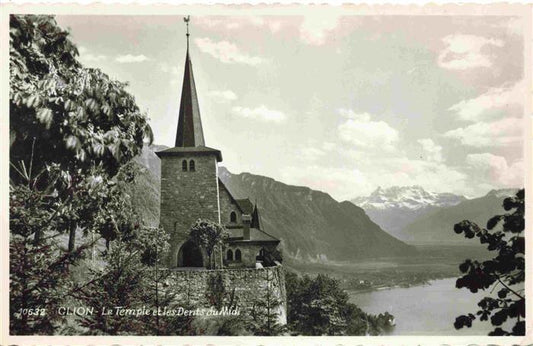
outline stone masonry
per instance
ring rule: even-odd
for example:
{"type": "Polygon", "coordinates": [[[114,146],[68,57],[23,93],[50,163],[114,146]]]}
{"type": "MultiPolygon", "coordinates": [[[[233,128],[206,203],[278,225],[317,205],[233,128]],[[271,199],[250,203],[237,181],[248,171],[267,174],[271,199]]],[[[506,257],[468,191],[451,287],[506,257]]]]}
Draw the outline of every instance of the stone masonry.
{"type": "Polygon", "coordinates": [[[287,323],[286,309],[287,303],[285,284],[285,276],[283,268],[280,264],[279,266],[271,267],[260,269],[225,269],[194,271],[185,271],[173,270],[168,287],[178,294],[176,301],[180,304],[192,305],[198,307],[203,307],[207,308],[211,307],[205,296],[209,293],[209,278],[221,275],[224,283],[225,292],[229,295],[233,294],[235,304],[242,314],[248,314],[250,309],[261,299],[266,299],[267,290],[281,304],[276,308],[278,316],[278,323],[283,324],[287,323]]]}
{"type": "Polygon", "coordinates": [[[197,219],[202,218],[219,223],[217,161],[215,155],[190,155],[184,156],[166,156],[161,158],[161,199],[160,224],[170,236],[171,249],[168,256],[169,266],[174,268],[177,264],[177,255],[180,247],[186,241],[191,227],[197,219]],[[195,160],[195,171],[182,171],[182,160],[195,160]]]}

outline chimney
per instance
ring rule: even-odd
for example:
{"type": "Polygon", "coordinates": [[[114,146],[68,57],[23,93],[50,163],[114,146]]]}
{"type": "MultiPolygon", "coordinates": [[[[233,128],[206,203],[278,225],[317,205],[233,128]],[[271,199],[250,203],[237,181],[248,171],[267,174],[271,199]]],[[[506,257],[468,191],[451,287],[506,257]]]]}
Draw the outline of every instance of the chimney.
{"type": "Polygon", "coordinates": [[[243,214],[242,216],[243,230],[243,240],[250,240],[250,227],[252,219],[250,214],[243,214]]]}

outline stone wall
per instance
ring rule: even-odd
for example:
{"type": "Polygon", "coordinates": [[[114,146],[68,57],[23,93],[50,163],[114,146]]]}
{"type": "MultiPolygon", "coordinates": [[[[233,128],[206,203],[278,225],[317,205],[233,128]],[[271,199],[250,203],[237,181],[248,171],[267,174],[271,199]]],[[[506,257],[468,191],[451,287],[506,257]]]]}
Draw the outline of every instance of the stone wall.
{"type": "Polygon", "coordinates": [[[217,163],[215,155],[191,155],[189,156],[165,156],[161,158],[161,195],[160,224],[166,232],[170,234],[170,243],[171,247],[168,259],[170,267],[175,267],[177,263],[177,255],[179,248],[187,238],[190,227],[199,217],[219,223],[218,181],[217,172],[217,163]],[[182,160],[195,160],[195,171],[182,171],[182,160]]]}
{"type": "Polygon", "coordinates": [[[177,303],[187,305],[191,304],[197,307],[203,307],[208,308],[212,306],[209,300],[210,285],[209,284],[210,278],[221,277],[226,294],[225,303],[227,303],[229,297],[233,297],[233,302],[240,311],[241,314],[245,314],[260,300],[265,300],[268,291],[274,298],[282,303],[277,307],[279,316],[278,320],[280,324],[287,324],[287,301],[285,283],[285,275],[282,265],[277,266],[258,269],[229,269],[207,270],[192,271],[184,270],[172,270],[171,268],[172,273],[168,288],[173,290],[178,293],[176,299],[177,303]]]}
{"type": "Polygon", "coordinates": [[[234,201],[231,197],[229,191],[225,188],[221,182],[219,185],[220,207],[221,219],[221,223],[225,225],[242,225],[242,216],[240,211],[238,207],[234,201]],[[236,222],[231,224],[230,220],[230,215],[233,210],[236,214],[236,222]]]}

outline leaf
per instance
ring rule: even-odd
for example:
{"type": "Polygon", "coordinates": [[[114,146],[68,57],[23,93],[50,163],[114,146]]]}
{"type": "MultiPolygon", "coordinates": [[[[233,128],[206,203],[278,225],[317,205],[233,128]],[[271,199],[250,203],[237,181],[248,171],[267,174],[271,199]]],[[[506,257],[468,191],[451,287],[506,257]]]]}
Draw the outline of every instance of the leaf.
{"type": "Polygon", "coordinates": [[[121,156],[120,147],[120,143],[116,142],[115,142],[107,146],[113,156],[117,161],[120,161],[121,156]]]}
{"type": "Polygon", "coordinates": [[[96,155],[99,156],[103,156],[105,152],[105,147],[101,142],[97,142],[93,144],[93,149],[96,155]]]}
{"type": "Polygon", "coordinates": [[[79,119],[84,120],[84,121],[87,120],[87,113],[83,107],[78,107],[76,112],[79,119]]]}
{"type": "Polygon", "coordinates": [[[470,260],[468,260],[466,261],[461,264],[460,264],[459,268],[462,273],[466,273],[470,267],[470,260]]]}
{"type": "Polygon", "coordinates": [[[487,229],[491,230],[492,229],[497,225],[502,218],[502,216],[500,215],[496,215],[488,220],[487,225],[487,229]]]}
{"type": "Polygon", "coordinates": [[[65,101],[64,105],[64,109],[67,111],[72,111],[76,108],[74,102],[71,100],[69,99],[65,101]]]}
{"type": "Polygon", "coordinates": [[[97,109],[97,101],[92,98],[90,98],[86,100],[85,101],[84,103],[87,108],[88,108],[93,112],[95,112],[97,109]]]}
{"type": "Polygon", "coordinates": [[[504,288],[498,291],[498,297],[502,299],[506,298],[506,297],[508,293],[508,289],[504,288]]]}
{"type": "Polygon", "coordinates": [[[47,108],[40,108],[37,112],[36,114],[37,118],[40,122],[44,124],[47,129],[50,128],[51,123],[53,119],[53,115],[52,110],[51,110],[47,108]]]}
{"type": "Polygon", "coordinates": [[[111,108],[108,104],[104,104],[102,107],[102,111],[106,116],[110,116],[111,114],[111,108]]]}
{"type": "Polygon", "coordinates": [[[81,144],[79,140],[76,136],[72,135],[71,135],[67,137],[66,142],[66,147],[70,149],[77,149],[79,148],[81,144]]]}
{"type": "Polygon", "coordinates": [[[516,323],[512,330],[512,335],[516,335],[521,336],[525,335],[525,322],[523,321],[521,321],[516,323]]]}
{"type": "Polygon", "coordinates": [[[463,315],[457,317],[454,323],[454,327],[457,329],[460,329],[466,326],[466,327],[470,328],[472,325],[472,321],[476,318],[471,314],[467,315],[469,316],[463,315]]]}
{"type": "Polygon", "coordinates": [[[26,106],[29,108],[33,108],[33,106],[37,97],[37,95],[32,95],[28,97],[25,101],[26,106]]]}

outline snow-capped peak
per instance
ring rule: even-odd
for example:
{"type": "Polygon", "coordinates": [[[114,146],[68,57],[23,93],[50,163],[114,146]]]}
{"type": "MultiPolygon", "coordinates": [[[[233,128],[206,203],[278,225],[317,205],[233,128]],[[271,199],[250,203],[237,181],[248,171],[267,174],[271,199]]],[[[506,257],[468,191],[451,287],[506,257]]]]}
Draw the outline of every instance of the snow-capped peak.
{"type": "Polygon", "coordinates": [[[383,188],[379,187],[367,197],[361,197],[355,198],[352,202],[364,209],[383,209],[398,208],[415,210],[431,206],[437,207],[458,205],[465,197],[449,193],[443,193],[429,192],[425,190],[420,186],[415,185],[413,186],[395,186],[387,188],[383,188]]]}

